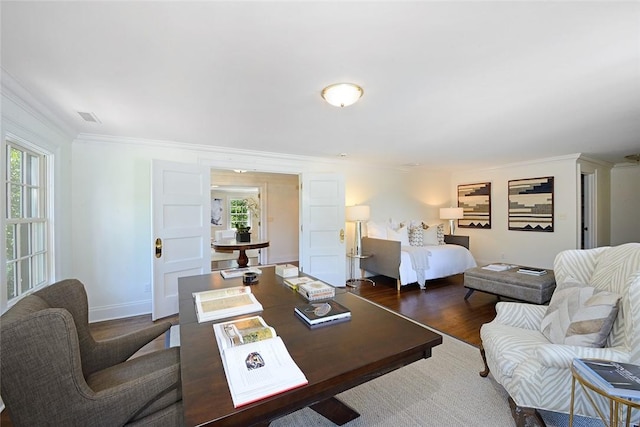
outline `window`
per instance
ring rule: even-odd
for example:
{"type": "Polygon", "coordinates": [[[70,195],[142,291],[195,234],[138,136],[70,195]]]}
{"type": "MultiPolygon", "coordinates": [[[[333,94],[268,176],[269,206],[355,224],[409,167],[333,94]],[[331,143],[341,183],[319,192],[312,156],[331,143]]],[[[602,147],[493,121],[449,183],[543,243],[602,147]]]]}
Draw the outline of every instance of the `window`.
{"type": "Polygon", "coordinates": [[[251,216],[247,204],[246,199],[239,199],[231,198],[229,201],[229,213],[231,228],[246,227],[251,227],[251,216]]]}
{"type": "Polygon", "coordinates": [[[5,215],[6,241],[6,300],[9,304],[14,299],[46,283],[49,279],[50,262],[49,258],[48,241],[49,222],[47,208],[47,188],[48,182],[46,170],[47,156],[12,140],[6,140],[6,147],[6,209],[5,215]]]}

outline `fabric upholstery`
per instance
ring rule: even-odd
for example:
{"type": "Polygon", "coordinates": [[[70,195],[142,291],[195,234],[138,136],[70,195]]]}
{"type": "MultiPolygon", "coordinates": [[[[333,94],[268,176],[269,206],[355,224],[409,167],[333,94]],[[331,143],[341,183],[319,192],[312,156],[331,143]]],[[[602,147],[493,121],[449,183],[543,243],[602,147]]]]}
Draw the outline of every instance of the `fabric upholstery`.
{"type": "Polygon", "coordinates": [[[545,315],[541,322],[541,330],[546,338],[553,343],[592,347],[603,347],[618,312],[618,303],[621,296],[615,293],[601,290],[588,286],[572,286],[556,290],[552,297],[545,315]]]}
{"type": "MultiPolygon", "coordinates": [[[[568,250],[557,254],[554,263],[554,271],[559,290],[576,281],[598,290],[611,292],[621,296],[618,306],[618,313],[603,348],[551,343],[543,334],[541,324],[547,307],[524,303],[500,302],[496,305],[497,318],[481,327],[481,337],[488,365],[495,380],[504,387],[518,406],[568,413],[570,409],[571,377],[570,367],[574,358],[593,358],[640,364],[640,243],[630,243],[614,247],[605,247],[588,250],[568,250]]],[[[585,393],[578,387],[575,398],[575,413],[582,416],[598,417],[585,393]]],[[[593,397],[602,412],[608,414],[608,401],[602,398],[593,397]]],[[[634,412],[632,421],[637,423],[640,418],[640,414],[634,412]]]]}
{"type": "Polygon", "coordinates": [[[76,326],[81,351],[83,372],[85,376],[102,369],[123,362],[145,345],[165,332],[171,327],[170,322],[160,322],[149,327],[137,330],[131,333],[105,340],[96,341],[90,333],[88,318],[88,304],[87,295],[83,284],[78,279],[67,279],[51,285],[33,294],[46,301],[49,307],[63,308],[70,312],[76,326]]]}
{"type": "MultiPolygon", "coordinates": [[[[162,350],[121,363],[116,363],[92,373],[86,379],[83,373],[82,353],[78,330],[76,326],[78,322],[67,308],[50,307],[47,301],[39,295],[33,294],[23,298],[0,317],[0,374],[2,381],[0,392],[15,426],[55,425],[76,426],[103,426],[126,425],[134,420],[137,425],[178,426],[183,425],[181,399],[179,350],[175,348],[162,350]]],[[[54,290],[65,293],[69,282],[62,286],[51,285],[51,291],[45,294],[49,300],[64,299],[64,295],[54,295],[54,290]]]]}

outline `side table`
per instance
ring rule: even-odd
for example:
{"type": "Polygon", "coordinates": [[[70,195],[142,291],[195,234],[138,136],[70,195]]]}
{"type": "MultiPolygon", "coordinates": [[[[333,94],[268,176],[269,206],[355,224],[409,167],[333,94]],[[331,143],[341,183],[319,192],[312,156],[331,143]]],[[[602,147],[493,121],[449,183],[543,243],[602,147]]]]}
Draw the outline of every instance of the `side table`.
{"type": "Polygon", "coordinates": [[[362,254],[360,255],[352,253],[348,253],[347,256],[349,257],[350,265],[350,277],[346,283],[347,286],[357,288],[361,282],[368,282],[375,286],[375,282],[373,280],[364,277],[365,274],[363,268],[361,271],[360,278],[355,278],[355,259],[366,259],[372,257],[373,255],[362,254]]]}
{"type": "Polygon", "coordinates": [[[618,426],[620,422],[624,420],[623,426],[630,427],[631,423],[631,415],[632,409],[640,409],[640,402],[617,396],[612,396],[592,383],[575,368],[572,363],[571,369],[572,377],[571,401],[569,421],[569,427],[573,426],[575,392],[576,382],[581,386],[589,401],[598,414],[604,424],[608,426],[618,426]],[[609,422],[607,422],[607,417],[603,414],[594,401],[593,397],[589,393],[589,391],[604,397],[609,400],[609,422]]]}

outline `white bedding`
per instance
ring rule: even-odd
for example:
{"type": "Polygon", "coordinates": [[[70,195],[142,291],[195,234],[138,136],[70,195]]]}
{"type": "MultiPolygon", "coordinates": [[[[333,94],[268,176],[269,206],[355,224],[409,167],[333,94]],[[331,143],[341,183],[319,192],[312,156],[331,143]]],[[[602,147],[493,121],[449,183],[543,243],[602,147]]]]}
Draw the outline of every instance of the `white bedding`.
{"type": "Polygon", "coordinates": [[[410,254],[404,249],[407,249],[415,251],[416,247],[408,247],[402,246],[401,250],[400,281],[402,285],[418,282],[421,288],[425,288],[424,280],[428,280],[445,277],[461,273],[470,268],[477,267],[476,262],[469,250],[462,246],[451,244],[443,245],[423,246],[419,249],[424,249],[425,260],[419,263],[419,264],[427,267],[418,272],[413,269],[412,260],[410,254]]]}

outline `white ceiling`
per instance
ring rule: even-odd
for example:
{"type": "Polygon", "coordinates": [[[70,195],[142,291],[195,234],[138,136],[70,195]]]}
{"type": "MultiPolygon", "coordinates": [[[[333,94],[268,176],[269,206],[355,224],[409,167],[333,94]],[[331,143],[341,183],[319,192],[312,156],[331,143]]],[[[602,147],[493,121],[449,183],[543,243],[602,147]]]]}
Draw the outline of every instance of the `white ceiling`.
{"type": "Polygon", "coordinates": [[[627,154],[640,153],[640,3],[611,1],[571,2],[539,1],[354,1],[158,2],[1,2],[2,68],[76,132],[170,141],[333,158],[343,154],[379,165],[397,166],[418,163],[426,167],[450,168],[475,167],[578,153],[617,163],[627,154]],[[327,105],[319,95],[325,85],[346,80],[361,84],[365,96],[355,105],[341,109],[327,105]],[[102,124],[84,123],[76,111],[94,112],[102,124]]]}

